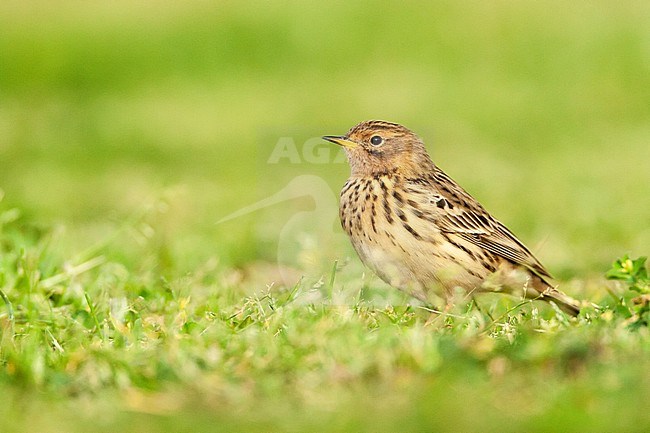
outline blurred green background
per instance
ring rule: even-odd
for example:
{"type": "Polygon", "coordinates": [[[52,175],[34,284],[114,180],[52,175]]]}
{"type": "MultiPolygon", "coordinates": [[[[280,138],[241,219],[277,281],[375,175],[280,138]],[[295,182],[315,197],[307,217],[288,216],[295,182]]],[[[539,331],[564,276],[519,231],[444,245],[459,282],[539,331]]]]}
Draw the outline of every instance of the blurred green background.
{"type": "MultiPolygon", "coordinates": [[[[275,278],[252,264],[275,262],[284,223],[299,211],[314,209],[309,199],[297,198],[218,224],[222,218],[285,189],[297,175],[319,175],[335,196],[349,173],[346,163],[310,163],[302,153],[304,145],[325,134],[341,134],[362,120],[381,119],[403,123],[423,137],[435,161],[525,241],[553,273],[576,294],[587,281],[600,280],[612,261],[623,254],[647,255],[650,235],[650,5],[647,1],[547,2],[502,1],[368,2],[167,2],[118,0],[109,2],[49,1],[2,1],[0,7],[0,192],[2,209],[18,208],[25,224],[56,233],[49,254],[74,264],[93,256],[83,252],[111,241],[114,247],[102,252],[138,276],[157,266],[166,277],[179,278],[215,258],[220,272],[232,268],[250,268],[262,286],[275,278]],[[302,158],[297,162],[268,163],[280,140],[293,139],[302,158]],[[145,213],[148,226],[129,226],[145,213]]],[[[416,406],[399,398],[410,390],[427,395],[438,379],[396,381],[397,403],[383,402],[384,384],[360,389],[389,409],[384,418],[360,417],[355,422],[378,423],[406,406],[426,419],[431,403],[457,413],[473,390],[453,382],[464,373],[448,372],[456,391],[449,402],[440,393],[416,406]]],[[[346,240],[323,251],[316,273],[328,273],[334,259],[350,258],[362,270],[346,240]]],[[[312,224],[313,233],[340,234],[335,208],[312,224]]],[[[583,388],[565,388],[559,401],[581,402],[601,388],[583,383],[583,388]]],[[[558,418],[573,407],[528,406],[527,411],[544,410],[558,418]]],[[[325,395],[334,402],[344,382],[325,395]]],[[[278,402],[269,402],[259,417],[274,411],[278,402]]],[[[509,382],[505,392],[517,392],[523,385],[509,382]]],[[[38,414],[43,408],[38,403],[23,412],[38,414]]],[[[596,412],[610,404],[602,399],[593,405],[596,412]]],[[[313,421],[304,413],[293,426],[313,421]]],[[[190,411],[185,420],[203,422],[190,411]]],[[[633,408],[617,394],[620,407],[633,408]]],[[[206,407],[221,407],[217,396],[206,407]]],[[[542,377],[534,382],[537,387],[548,386],[542,377]]],[[[292,413],[290,401],[279,412],[292,413]]],[[[42,268],[55,267],[51,256],[42,268]]],[[[484,390],[493,388],[490,381],[481,383],[484,390]]],[[[136,394],[133,406],[144,405],[136,394]]],[[[356,272],[339,277],[354,280],[356,272]]]]}
{"type": "MultiPolygon", "coordinates": [[[[422,2],[332,3],[325,7],[301,3],[182,2],[7,2],[0,5],[0,185],[7,201],[43,224],[63,223],[81,245],[138,209],[144,201],[171,190],[180,211],[170,222],[170,239],[195,236],[229,262],[240,263],[255,257],[273,259],[273,236],[256,244],[258,218],[241,218],[236,224],[216,225],[218,219],[283,187],[288,177],[265,163],[279,137],[292,136],[299,148],[306,139],[345,131],[359,121],[374,118],[396,121],[412,128],[425,139],[435,161],[532,246],[554,272],[565,278],[601,271],[622,252],[641,253],[650,242],[650,157],[650,39],[648,2],[422,2]]],[[[291,173],[319,173],[337,190],[349,173],[344,163],[325,167],[304,163],[291,168],[291,173]]],[[[277,207],[268,218],[286,219],[285,208],[277,207]]],[[[170,241],[182,256],[181,241],[170,241]]]]}

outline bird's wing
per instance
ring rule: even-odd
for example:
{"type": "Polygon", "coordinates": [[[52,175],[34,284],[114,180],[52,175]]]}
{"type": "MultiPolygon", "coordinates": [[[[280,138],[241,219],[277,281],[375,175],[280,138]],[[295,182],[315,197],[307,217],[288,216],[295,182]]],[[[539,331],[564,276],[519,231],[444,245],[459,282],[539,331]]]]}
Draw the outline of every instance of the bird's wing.
{"type": "Polygon", "coordinates": [[[443,173],[446,188],[441,187],[439,181],[434,184],[434,188],[419,188],[423,193],[426,189],[427,199],[419,202],[428,208],[422,210],[432,216],[441,231],[450,234],[454,234],[483,249],[506,259],[516,264],[523,266],[544,279],[551,278],[549,273],[526,246],[500,222],[492,217],[477,201],[443,173]]]}

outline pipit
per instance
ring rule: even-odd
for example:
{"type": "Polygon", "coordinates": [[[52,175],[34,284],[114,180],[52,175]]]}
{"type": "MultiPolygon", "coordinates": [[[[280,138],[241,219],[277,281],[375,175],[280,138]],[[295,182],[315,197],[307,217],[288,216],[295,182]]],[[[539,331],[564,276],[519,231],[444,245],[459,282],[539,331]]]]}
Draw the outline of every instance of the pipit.
{"type": "Polygon", "coordinates": [[[481,204],[434,164],[427,152],[422,140],[410,130],[399,124],[376,120],[359,123],[342,136],[323,136],[325,140],[344,147],[352,172],[341,192],[340,201],[341,223],[361,260],[385,282],[427,303],[443,297],[449,304],[459,288],[469,294],[476,292],[499,292],[515,295],[520,292],[525,298],[552,301],[564,311],[573,315],[579,313],[580,303],[552,286],[550,274],[525,245],[500,222],[490,215],[481,204]]]}

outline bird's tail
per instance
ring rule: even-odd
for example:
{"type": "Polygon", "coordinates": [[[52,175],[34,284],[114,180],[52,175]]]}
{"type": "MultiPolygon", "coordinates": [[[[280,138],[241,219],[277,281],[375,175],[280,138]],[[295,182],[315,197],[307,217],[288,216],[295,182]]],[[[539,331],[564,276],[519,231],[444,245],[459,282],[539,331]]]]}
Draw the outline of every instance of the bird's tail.
{"type": "Polygon", "coordinates": [[[579,301],[552,287],[549,287],[541,293],[541,299],[555,303],[562,311],[573,316],[577,316],[579,314],[581,305],[579,301]]]}

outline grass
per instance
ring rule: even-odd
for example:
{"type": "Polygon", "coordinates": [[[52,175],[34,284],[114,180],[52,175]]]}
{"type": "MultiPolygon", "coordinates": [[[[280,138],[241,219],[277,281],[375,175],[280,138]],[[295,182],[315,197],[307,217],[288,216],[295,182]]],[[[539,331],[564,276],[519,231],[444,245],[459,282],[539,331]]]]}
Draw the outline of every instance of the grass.
{"type": "Polygon", "coordinates": [[[169,4],[119,2],[109,5],[34,1],[0,5],[0,335],[0,424],[2,431],[355,431],[437,430],[444,431],[643,431],[650,421],[643,404],[650,396],[647,314],[643,278],[623,275],[625,259],[604,279],[613,261],[627,254],[634,258],[648,254],[650,102],[648,7],[644,2],[551,3],[484,3],[334,4],[322,11],[305,5],[169,4]],[[317,137],[341,132],[368,117],[404,122],[424,137],[436,161],[531,247],[571,295],[604,305],[605,311],[586,310],[574,321],[544,305],[496,297],[478,297],[478,304],[461,302],[447,315],[436,315],[418,307],[365,272],[336,223],[336,195],[349,170],[317,137]],[[279,143],[294,143],[297,159],[268,162],[279,143]],[[232,213],[266,199],[263,207],[217,224],[232,213]]]}

